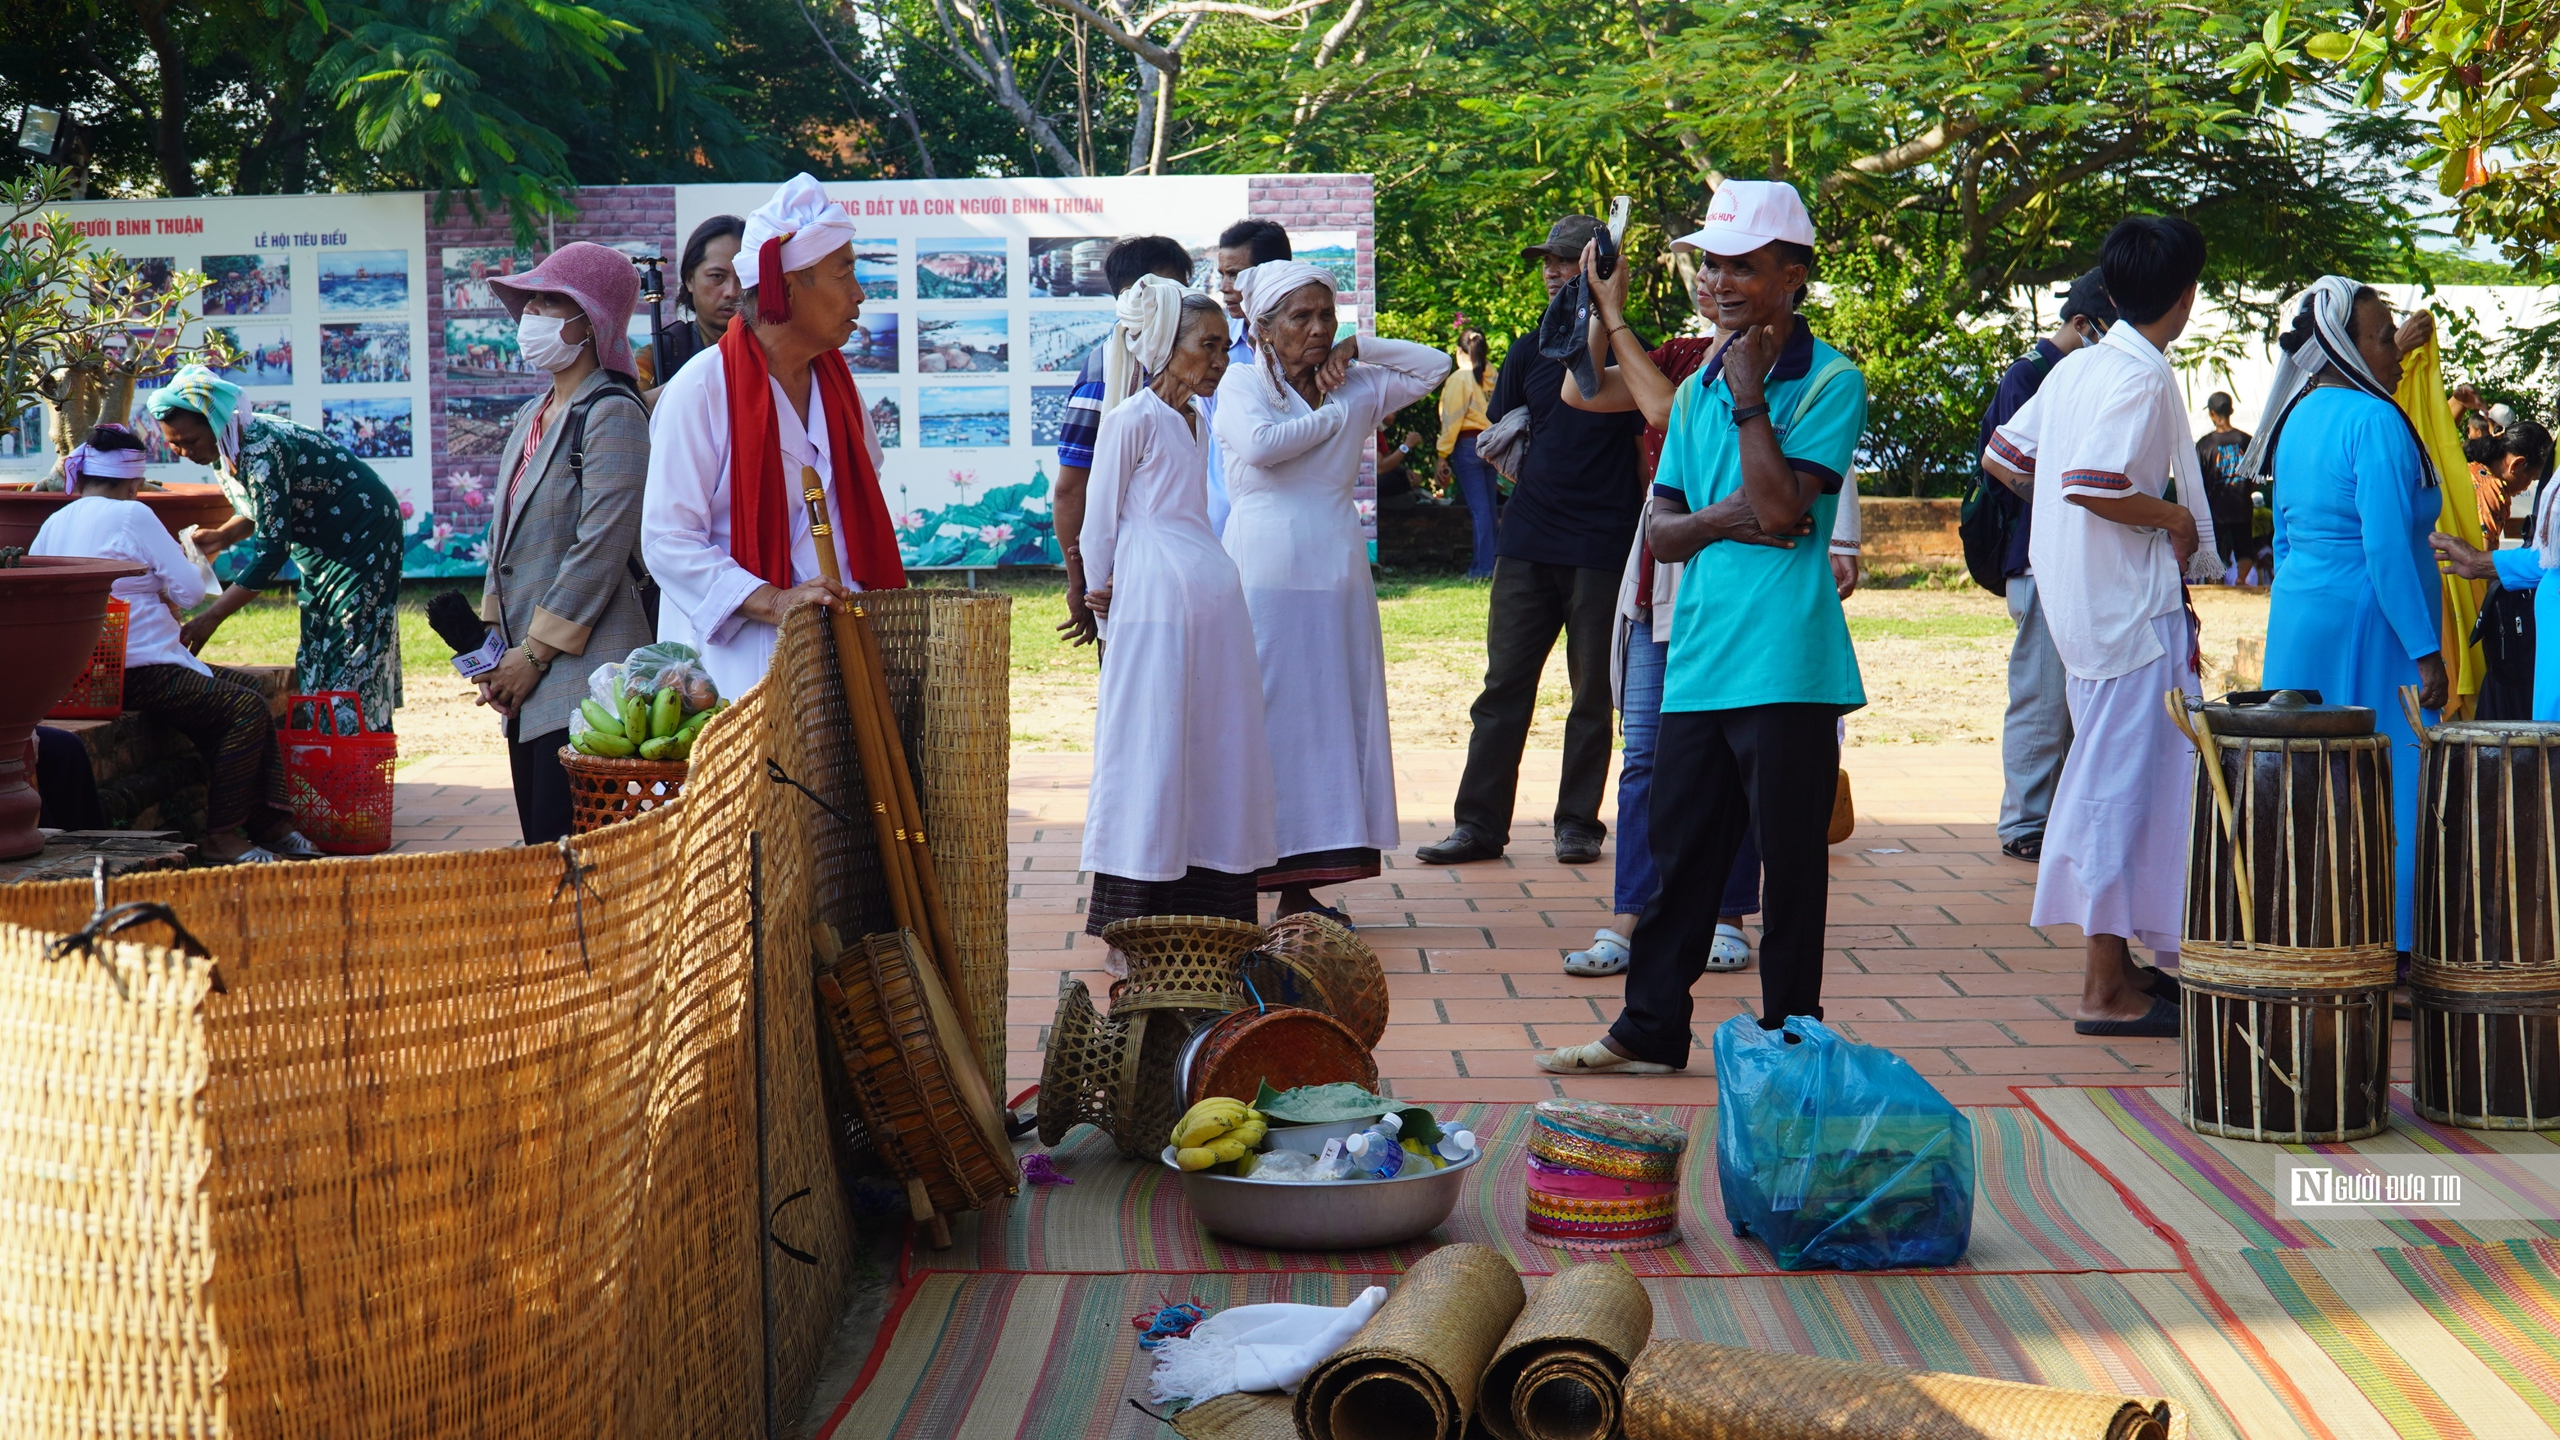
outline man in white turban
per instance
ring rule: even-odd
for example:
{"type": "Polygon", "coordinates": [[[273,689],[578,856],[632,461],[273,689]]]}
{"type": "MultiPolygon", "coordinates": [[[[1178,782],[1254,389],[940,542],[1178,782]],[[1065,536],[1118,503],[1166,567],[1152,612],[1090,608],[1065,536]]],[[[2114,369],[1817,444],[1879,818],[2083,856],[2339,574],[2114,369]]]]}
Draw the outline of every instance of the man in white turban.
{"type": "Polygon", "coordinates": [[[720,363],[687,365],[661,392],[651,422],[652,450],[642,516],[643,557],[662,590],[659,638],[695,645],[721,694],[740,695],[764,675],[784,613],[798,604],[829,601],[859,589],[901,588],[906,582],[879,477],[883,453],[842,352],[865,297],[854,275],[852,223],[812,177],[802,173],[748,218],[735,265],[743,292],[739,313],[719,345],[720,363]],[[815,474],[826,495],[843,586],[825,581],[802,493],[807,474],[815,474]]]}
{"type": "Polygon", "coordinates": [[[1364,335],[1336,338],[1336,297],[1330,272],[1298,261],[1271,261],[1240,273],[1237,286],[1256,339],[1254,363],[1230,369],[1219,387],[1213,424],[1225,459],[1232,508],[1222,539],[1239,570],[1259,655],[1277,800],[1278,862],[1262,872],[1260,889],[1279,892],[1279,914],[1315,908],[1312,888],[1378,874],[1383,851],[1399,844],[1380,628],[1364,533],[1353,496],[1365,448],[1383,417],[1432,392],[1451,373],[1452,359],[1434,347],[1364,335]]]}

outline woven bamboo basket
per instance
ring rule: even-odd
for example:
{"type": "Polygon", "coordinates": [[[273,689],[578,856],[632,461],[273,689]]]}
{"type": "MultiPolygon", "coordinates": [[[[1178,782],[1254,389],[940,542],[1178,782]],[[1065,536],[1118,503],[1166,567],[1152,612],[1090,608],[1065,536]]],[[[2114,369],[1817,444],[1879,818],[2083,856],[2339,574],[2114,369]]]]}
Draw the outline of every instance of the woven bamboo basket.
{"type": "Polygon", "coordinates": [[[1129,975],[1112,987],[1112,1014],[1121,1015],[1150,1010],[1183,1010],[1225,1013],[1249,1005],[1239,977],[1242,958],[1265,942],[1265,931],[1250,923],[1209,916],[1153,916],[1122,920],[1105,927],[1101,939],[1126,957],[1129,975]]]}
{"type": "Polygon", "coordinates": [[[1646,1347],[1628,1375],[1624,1390],[1626,1440],[2002,1440],[2183,1440],[2185,1423],[2169,1400],[2070,1390],[1974,1376],[1911,1371],[1885,1366],[1676,1340],[1659,1340],[1646,1347]]]}
{"type": "Polygon", "coordinates": [[[1341,1022],[1318,1010],[1276,1006],[1235,1011],[1206,1023],[1189,1037],[1178,1065],[1180,1102],[1186,1106],[1216,1095],[1252,1102],[1264,1084],[1277,1091],[1344,1081],[1374,1090],[1379,1080],[1374,1055],[1341,1022]]]}
{"type": "Polygon", "coordinates": [[[1255,999],[1270,1005],[1293,1005],[1318,1010],[1341,1022],[1365,1049],[1374,1049],[1383,1038],[1389,1018],[1389,999],[1384,970],[1373,951],[1348,928],[1316,912],[1301,912],[1277,919],[1266,927],[1267,938],[1258,950],[1244,958],[1242,968],[1255,999]]]}
{"type": "Polygon", "coordinates": [[[688,762],[590,756],[564,745],[558,752],[571,789],[572,834],[585,835],[603,827],[632,819],[660,807],[670,805],[680,796],[689,770],[688,762]]]}
{"type": "Polygon", "coordinates": [[[971,1057],[938,971],[911,931],[870,936],[848,947],[821,988],[848,1071],[856,1071],[856,1101],[865,1104],[864,1125],[880,1158],[898,1178],[920,1180],[934,1209],[945,1213],[979,1209],[1018,1189],[1019,1182],[999,1105],[971,1057]]]}
{"type": "Polygon", "coordinates": [[[1520,1278],[1502,1254],[1482,1245],[1457,1243],[1433,1251],[1412,1266],[1367,1325],[1309,1376],[1297,1392],[1294,1411],[1300,1433],[1309,1440],[1459,1440],[1476,1410],[1480,1382],[1503,1337],[1523,1308],[1525,1296],[1520,1278]]]}
{"type": "Polygon", "coordinates": [[[1119,1138],[1120,1055],[1125,1039],[1126,1023],[1103,1016],[1094,1006],[1087,986],[1079,979],[1064,983],[1048,1036],[1037,1102],[1038,1135],[1043,1146],[1056,1147],[1079,1124],[1090,1124],[1119,1138]]]}

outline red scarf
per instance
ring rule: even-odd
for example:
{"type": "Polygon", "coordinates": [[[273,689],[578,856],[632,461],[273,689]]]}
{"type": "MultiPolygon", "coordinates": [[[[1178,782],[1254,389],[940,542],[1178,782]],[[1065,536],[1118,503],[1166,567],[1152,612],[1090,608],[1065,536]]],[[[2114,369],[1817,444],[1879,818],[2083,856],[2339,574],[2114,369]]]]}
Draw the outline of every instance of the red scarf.
{"type": "MultiPolygon", "coordinates": [[[[792,515],[806,512],[799,485],[785,476],[767,358],[739,316],[720,341],[731,431],[731,554],[743,568],[781,589],[791,589],[792,515]]],[[[830,350],[811,365],[833,455],[836,528],[850,566],[845,579],[865,590],[901,589],[907,584],[893,526],[865,443],[861,400],[842,353],[830,350]]]]}

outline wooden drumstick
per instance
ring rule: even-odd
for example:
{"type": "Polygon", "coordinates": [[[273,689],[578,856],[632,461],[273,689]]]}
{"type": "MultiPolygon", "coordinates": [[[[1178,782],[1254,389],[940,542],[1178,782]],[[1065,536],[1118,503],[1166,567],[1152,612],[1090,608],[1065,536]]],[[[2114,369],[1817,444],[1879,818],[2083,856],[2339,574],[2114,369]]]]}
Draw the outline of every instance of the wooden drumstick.
{"type": "MultiPolygon", "coordinates": [[[[850,605],[837,601],[826,606],[838,652],[840,673],[866,788],[884,884],[895,925],[922,933],[922,906],[914,891],[912,856],[894,809],[894,786],[882,782],[890,768],[879,725],[873,688],[862,672],[864,654],[855,630],[850,605]]],[[[802,466],[802,484],[821,573],[830,581],[842,584],[841,568],[835,553],[822,484],[813,467],[802,466]]]]}

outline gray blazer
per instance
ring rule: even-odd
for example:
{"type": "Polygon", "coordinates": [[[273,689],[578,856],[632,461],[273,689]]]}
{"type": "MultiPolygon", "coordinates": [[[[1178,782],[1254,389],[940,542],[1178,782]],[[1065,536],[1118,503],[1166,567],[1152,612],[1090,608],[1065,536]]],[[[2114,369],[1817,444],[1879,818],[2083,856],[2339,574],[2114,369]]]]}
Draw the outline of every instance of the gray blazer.
{"type": "MultiPolygon", "coordinates": [[[[525,404],[511,424],[492,498],[500,513],[487,554],[482,620],[498,628],[508,645],[535,639],[562,652],[511,726],[511,739],[530,739],[567,727],[593,670],[653,641],[628,563],[638,550],[641,506],[649,458],[648,419],[639,402],[619,395],[595,400],[588,412],[583,441],[583,482],[574,474],[566,445],[567,407],[553,417],[508,498],[509,477],[547,394],[525,404]]],[[[598,370],[572,396],[572,406],[586,402],[607,383],[608,372],[598,370]]]]}

